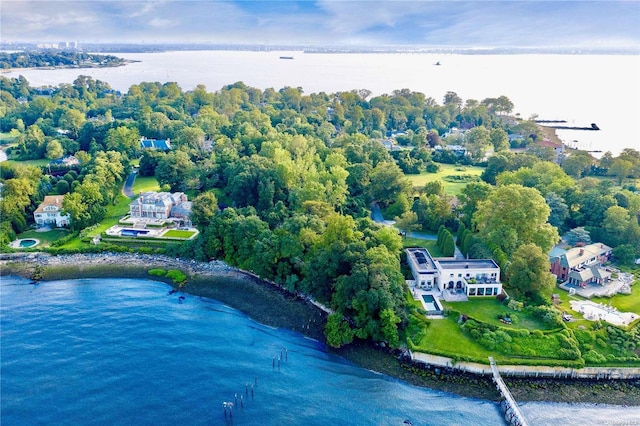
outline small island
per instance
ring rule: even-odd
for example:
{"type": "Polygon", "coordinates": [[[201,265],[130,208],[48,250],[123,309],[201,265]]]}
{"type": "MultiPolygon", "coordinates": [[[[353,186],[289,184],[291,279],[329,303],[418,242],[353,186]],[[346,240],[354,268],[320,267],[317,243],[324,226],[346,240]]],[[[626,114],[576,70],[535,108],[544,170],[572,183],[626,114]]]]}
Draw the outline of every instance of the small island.
{"type": "Polygon", "coordinates": [[[111,55],[96,54],[76,51],[63,51],[47,49],[47,50],[22,51],[9,53],[5,52],[0,52],[0,69],[39,68],[45,69],[54,68],[88,68],[124,66],[131,61],[111,55]]]}

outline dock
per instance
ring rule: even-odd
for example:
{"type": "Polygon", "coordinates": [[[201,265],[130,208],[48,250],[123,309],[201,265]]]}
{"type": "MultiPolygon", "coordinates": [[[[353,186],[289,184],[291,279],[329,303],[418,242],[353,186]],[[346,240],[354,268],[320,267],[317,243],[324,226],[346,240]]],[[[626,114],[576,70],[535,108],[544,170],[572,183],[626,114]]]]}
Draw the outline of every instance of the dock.
{"type": "Polygon", "coordinates": [[[505,412],[505,419],[511,426],[528,426],[528,424],[511,393],[501,377],[497,367],[497,365],[493,357],[489,357],[490,364],[493,375],[493,380],[503,399],[502,403],[500,404],[503,408],[505,412]]]}

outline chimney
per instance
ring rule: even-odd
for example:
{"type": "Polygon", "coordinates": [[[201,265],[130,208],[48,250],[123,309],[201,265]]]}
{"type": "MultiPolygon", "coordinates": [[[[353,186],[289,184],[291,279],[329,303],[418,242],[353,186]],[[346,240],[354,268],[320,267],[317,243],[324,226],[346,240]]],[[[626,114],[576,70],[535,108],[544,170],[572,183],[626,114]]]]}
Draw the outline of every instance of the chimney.
{"type": "Polygon", "coordinates": [[[581,248],[579,252],[579,255],[582,256],[583,256],[584,252],[584,249],[581,248]]]}

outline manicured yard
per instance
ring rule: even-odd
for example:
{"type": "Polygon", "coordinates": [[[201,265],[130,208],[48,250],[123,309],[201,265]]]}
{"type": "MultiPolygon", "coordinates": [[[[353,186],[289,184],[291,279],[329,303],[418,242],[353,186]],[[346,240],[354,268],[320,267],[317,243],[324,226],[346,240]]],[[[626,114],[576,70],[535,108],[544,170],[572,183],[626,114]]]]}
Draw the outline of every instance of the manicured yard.
{"type": "Polygon", "coordinates": [[[101,221],[99,226],[94,231],[89,234],[91,236],[95,236],[105,231],[112,226],[116,225],[120,219],[129,213],[129,205],[132,200],[123,195],[119,195],[117,199],[116,205],[112,205],[108,206],[106,215],[104,220],[101,221]]]}
{"type": "Polygon", "coordinates": [[[475,298],[465,302],[449,302],[441,301],[446,309],[453,309],[462,313],[478,321],[498,326],[518,329],[539,330],[551,329],[548,326],[537,318],[529,314],[525,311],[517,311],[510,309],[504,304],[494,298],[485,299],[479,298],[475,298]],[[502,313],[506,313],[517,316],[517,323],[512,325],[506,325],[499,321],[498,315],[502,313]]]}
{"type": "Polygon", "coordinates": [[[15,135],[11,135],[11,133],[7,132],[0,132],[0,144],[5,145],[3,144],[8,144],[12,142],[16,139],[16,136],[15,135]]]}
{"type": "Polygon", "coordinates": [[[35,160],[27,160],[21,161],[11,160],[7,160],[8,165],[9,164],[16,165],[18,164],[23,165],[30,165],[38,167],[45,166],[50,163],[51,160],[47,159],[37,159],[35,160]]]}
{"type": "Polygon", "coordinates": [[[40,244],[36,247],[48,246],[59,239],[64,237],[70,233],[70,231],[65,229],[53,229],[46,232],[37,232],[34,230],[30,230],[22,233],[18,235],[17,239],[26,239],[31,238],[36,239],[40,241],[40,244]]]}
{"type": "Polygon", "coordinates": [[[440,180],[444,183],[445,191],[448,195],[458,195],[462,189],[466,186],[467,182],[450,182],[445,180],[445,177],[450,176],[458,176],[469,175],[479,177],[484,170],[482,167],[470,166],[459,166],[448,164],[440,164],[440,171],[436,173],[427,173],[425,172],[418,175],[405,175],[413,185],[415,187],[423,187],[428,182],[440,180]]]}
{"type": "Polygon", "coordinates": [[[156,178],[152,176],[146,177],[142,177],[138,175],[135,179],[132,189],[135,194],[143,192],[154,191],[160,191],[160,186],[158,183],[156,178]]]}
{"type": "Polygon", "coordinates": [[[187,239],[194,235],[197,232],[185,230],[169,230],[162,235],[162,237],[187,239]]]}
{"type": "Polygon", "coordinates": [[[454,357],[456,356],[469,357],[480,360],[486,359],[490,356],[495,356],[494,353],[484,348],[477,342],[471,339],[463,333],[461,327],[457,322],[457,318],[449,317],[439,320],[431,320],[424,336],[419,343],[415,342],[418,351],[429,353],[430,352],[454,357]]]}
{"type": "Polygon", "coordinates": [[[604,297],[596,297],[589,299],[584,298],[577,295],[570,296],[567,292],[561,289],[557,288],[554,292],[560,296],[560,308],[574,316],[575,321],[569,322],[567,326],[574,328],[583,325],[589,328],[593,321],[582,319],[581,314],[575,312],[571,309],[570,300],[590,300],[596,303],[603,303],[608,305],[610,303],[619,310],[623,312],[633,312],[640,315],[640,283],[631,287],[632,292],[630,295],[618,294],[610,298],[604,297]]]}
{"type": "Polygon", "coordinates": [[[444,256],[437,245],[437,241],[433,240],[427,240],[408,237],[402,239],[404,248],[413,247],[417,247],[426,248],[433,257],[442,257],[444,256]]]}

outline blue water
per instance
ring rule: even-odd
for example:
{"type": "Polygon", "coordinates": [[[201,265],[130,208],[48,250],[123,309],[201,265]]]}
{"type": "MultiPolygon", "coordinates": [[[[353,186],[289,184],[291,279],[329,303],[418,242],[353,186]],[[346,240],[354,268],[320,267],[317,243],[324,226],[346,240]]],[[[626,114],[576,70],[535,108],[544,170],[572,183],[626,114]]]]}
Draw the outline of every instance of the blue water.
{"type": "Polygon", "coordinates": [[[436,311],[440,310],[436,303],[435,298],[431,295],[422,295],[422,297],[425,303],[424,304],[427,311],[436,311]]]}
{"type": "MultiPolygon", "coordinates": [[[[3,277],[0,284],[1,356],[1,425],[196,425],[200,424],[269,425],[402,425],[407,418],[415,425],[493,425],[502,423],[499,411],[493,403],[410,386],[400,381],[359,368],[339,357],[327,354],[323,345],[295,333],[258,324],[243,314],[218,302],[188,295],[180,302],[178,294],[166,295],[170,287],[160,282],[123,279],[90,279],[46,282],[35,286],[19,278],[3,277]],[[235,402],[235,393],[239,399],[232,416],[224,417],[223,401],[235,402]],[[278,369],[277,359],[282,352],[283,358],[278,369]]],[[[523,406],[524,412],[539,424],[560,420],[565,424],[592,424],[578,413],[591,410],[588,419],[594,420],[593,414],[609,417],[617,407],[594,407],[559,404],[530,403],[523,406]]],[[[616,414],[616,421],[640,419],[640,412],[625,407],[622,417],[616,414]]]]}

